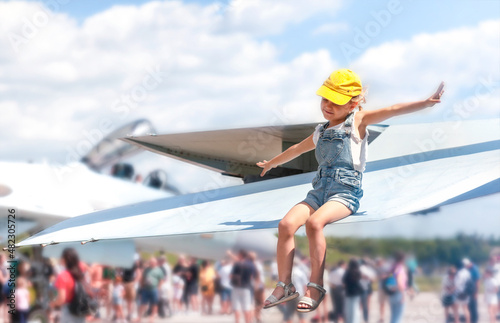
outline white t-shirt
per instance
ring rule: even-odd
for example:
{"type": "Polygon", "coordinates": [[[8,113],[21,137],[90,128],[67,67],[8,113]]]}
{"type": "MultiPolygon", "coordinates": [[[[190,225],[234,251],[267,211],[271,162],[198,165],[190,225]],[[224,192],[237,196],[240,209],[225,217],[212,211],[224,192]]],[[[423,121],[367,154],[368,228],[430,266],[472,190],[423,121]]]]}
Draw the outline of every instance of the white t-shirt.
{"type": "Polygon", "coordinates": [[[442,282],[442,295],[451,295],[455,294],[455,283],[454,278],[451,278],[449,274],[445,274],[443,277],[442,282]]]}
{"type": "Polygon", "coordinates": [[[493,267],[494,272],[495,274],[494,273],[494,278],[499,285],[500,285],[500,263],[496,263],[493,267]]]}
{"type": "Polygon", "coordinates": [[[338,286],[342,286],[343,283],[342,280],[343,277],[345,272],[345,269],[341,267],[337,267],[337,268],[331,271],[329,275],[329,280],[331,285],[338,286]]]}
{"type": "Polygon", "coordinates": [[[295,287],[297,292],[301,295],[304,295],[306,290],[306,286],[309,280],[309,279],[306,273],[302,270],[300,266],[294,266],[292,272],[292,281],[295,287]]]}
{"type": "Polygon", "coordinates": [[[29,292],[27,288],[17,288],[15,291],[15,299],[16,303],[15,304],[17,309],[21,311],[25,311],[29,310],[29,305],[30,297],[29,292]]]}
{"type": "Polygon", "coordinates": [[[166,275],[165,281],[163,282],[162,287],[162,288],[167,294],[164,295],[168,295],[172,285],[172,270],[169,264],[165,262],[162,266],[165,271],[166,275]]]}
{"type": "Polygon", "coordinates": [[[232,287],[230,283],[230,275],[232,270],[233,264],[226,264],[220,268],[218,273],[220,278],[220,282],[221,286],[225,288],[232,289],[232,287]]]}
{"type": "Polygon", "coordinates": [[[112,295],[113,297],[117,299],[121,299],[123,294],[124,289],[123,285],[120,284],[118,285],[113,286],[112,295]]]}
{"type": "Polygon", "coordinates": [[[465,268],[461,268],[457,273],[455,279],[455,285],[456,291],[457,293],[461,293],[465,291],[467,281],[472,278],[471,277],[470,272],[465,268]]]}
{"type": "Polygon", "coordinates": [[[498,298],[497,294],[499,285],[497,281],[494,278],[490,277],[491,278],[486,278],[484,281],[484,294],[485,300],[488,305],[497,305],[498,303],[498,298]]]}
{"type": "MultiPolygon", "coordinates": [[[[364,139],[360,139],[355,123],[355,116],[354,114],[351,135],[350,142],[351,140],[351,150],[354,169],[362,173],[365,169],[367,154],[368,138],[369,134],[367,129],[364,139]]],[[[316,146],[319,139],[320,130],[323,124],[319,124],[315,129],[313,136],[313,141],[316,146]]],[[[340,124],[329,128],[325,130],[325,132],[330,131],[333,129],[342,131],[345,130],[345,122],[340,124]]]]}
{"type": "Polygon", "coordinates": [[[174,299],[179,300],[182,298],[184,286],[185,285],[184,281],[179,275],[175,274],[172,276],[173,294],[174,299]]]}
{"type": "Polygon", "coordinates": [[[376,279],[377,276],[375,270],[374,270],[369,266],[365,265],[361,265],[360,267],[360,271],[362,275],[362,277],[360,281],[360,283],[365,290],[368,290],[369,284],[376,279]]]}

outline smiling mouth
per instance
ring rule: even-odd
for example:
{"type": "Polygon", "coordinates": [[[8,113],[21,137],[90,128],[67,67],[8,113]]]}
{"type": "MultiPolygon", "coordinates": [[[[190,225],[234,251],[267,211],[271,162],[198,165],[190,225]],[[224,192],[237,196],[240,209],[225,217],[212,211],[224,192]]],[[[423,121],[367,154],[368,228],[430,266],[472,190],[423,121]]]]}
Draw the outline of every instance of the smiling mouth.
{"type": "Polygon", "coordinates": [[[333,115],[333,113],[331,112],[329,112],[325,110],[323,110],[323,112],[329,115],[333,115]]]}

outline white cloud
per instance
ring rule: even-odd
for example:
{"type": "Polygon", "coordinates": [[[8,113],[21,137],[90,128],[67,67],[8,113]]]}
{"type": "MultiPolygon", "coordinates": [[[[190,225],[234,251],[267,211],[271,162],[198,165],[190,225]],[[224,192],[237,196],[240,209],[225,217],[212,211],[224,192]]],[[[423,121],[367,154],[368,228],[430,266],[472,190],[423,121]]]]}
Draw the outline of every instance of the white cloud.
{"type": "MultiPolygon", "coordinates": [[[[296,123],[319,118],[316,99],[313,94],[320,81],[336,66],[328,52],[323,50],[299,55],[289,63],[280,63],[276,47],[268,41],[258,40],[258,36],[280,32],[288,25],[304,20],[325,8],[321,1],[279,1],[273,2],[251,1],[233,1],[229,9],[223,12],[215,5],[204,6],[176,1],[152,2],[139,6],[116,6],[88,18],[80,26],[66,14],[52,12],[41,4],[17,1],[0,3],[0,34],[15,35],[16,43],[7,37],[0,38],[0,107],[8,106],[6,117],[0,119],[2,141],[30,143],[35,146],[48,141],[63,148],[81,140],[85,130],[96,128],[100,121],[110,119],[116,127],[135,118],[150,118],[161,133],[206,128],[219,128],[274,123],[296,123]],[[151,79],[149,69],[157,67],[161,70],[160,80],[148,87],[145,78],[151,79]],[[36,15],[44,15],[49,19],[43,23],[36,23],[36,15]]],[[[27,155],[36,150],[24,146],[27,155]]],[[[338,2],[328,9],[339,8],[338,2]]]]}
{"type": "Polygon", "coordinates": [[[226,10],[228,17],[227,25],[224,23],[224,30],[241,30],[245,32],[250,32],[255,35],[270,34],[274,34],[282,32],[289,24],[301,22],[320,12],[333,14],[342,6],[342,1],[304,0],[296,0],[292,1],[286,0],[276,0],[272,1],[260,0],[233,0],[228,5],[230,9],[226,10]]]}
{"type": "MultiPolygon", "coordinates": [[[[500,20],[483,22],[473,27],[465,27],[433,34],[420,34],[407,41],[398,41],[385,43],[379,46],[370,48],[352,64],[352,68],[360,73],[364,83],[370,85],[369,106],[375,108],[402,101],[422,99],[431,94],[442,79],[446,82],[446,91],[439,109],[435,109],[429,114],[422,114],[427,121],[442,119],[442,109],[449,109],[470,97],[479,97],[482,105],[476,112],[473,117],[498,117],[498,105],[491,104],[498,101],[500,82],[500,20]]],[[[419,117],[409,116],[405,120],[419,117]]]]}
{"type": "Polygon", "coordinates": [[[326,23],[316,28],[312,33],[314,35],[328,34],[330,35],[338,33],[344,31],[348,31],[349,27],[347,23],[326,23]]]}
{"type": "MultiPolygon", "coordinates": [[[[16,141],[38,147],[41,140],[62,147],[80,141],[83,130],[95,128],[102,120],[111,119],[116,127],[136,118],[150,118],[160,132],[168,132],[287,123],[311,122],[321,120],[315,91],[332,70],[340,67],[326,49],[299,54],[288,62],[280,62],[280,51],[272,42],[262,40],[262,36],[283,32],[287,27],[328,11],[333,14],[340,6],[339,2],[313,1],[246,1],[234,0],[222,11],[220,5],[185,4],[179,1],[152,2],[139,6],[116,6],[85,19],[81,25],[65,14],[51,12],[40,4],[29,2],[0,2],[0,45],[0,108],[2,112],[0,131],[2,143],[16,141]],[[144,81],[151,73],[147,70],[157,66],[161,69],[160,82],[148,90],[144,81]],[[32,31],[33,36],[22,34],[40,13],[47,13],[49,20],[32,31]],[[16,52],[7,36],[14,34],[23,37],[16,52]]],[[[418,99],[429,94],[442,79],[448,82],[443,104],[451,105],[471,95],[482,77],[499,81],[499,21],[489,21],[476,26],[416,36],[409,40],[399,40],[368,49],[351,65],[371,87],[368,108],[374,108],[400,101],[418,99]]],[[[316,33],[331,32],[344,25],[329,24],[317,27],[316,33]]],[[[497,91],[481,95],[481,103],[498,97],[497,91]]],[[[485,108],[481,113],[490,115],[494,110],[485,108]]],[[[18,147],[29,154],[30,148],[18,147]]]]}

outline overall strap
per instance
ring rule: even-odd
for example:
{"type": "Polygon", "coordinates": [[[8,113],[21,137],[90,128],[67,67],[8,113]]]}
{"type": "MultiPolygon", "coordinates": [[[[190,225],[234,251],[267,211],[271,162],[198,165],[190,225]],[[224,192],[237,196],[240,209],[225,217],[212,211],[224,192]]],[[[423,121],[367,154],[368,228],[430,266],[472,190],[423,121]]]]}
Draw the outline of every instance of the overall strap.
{"type": "Polygon", "coordinates": [[[345,128],[345,132],[347,136],[351,135],[352,129],[352,125],[354,121],[354,111],[347,116],[347,117],[344,123],[345,128]]]}
{"type": "Polygon", "coordinates": [[[350,127],[348,128],[352,127],[352,125],[354,121],[354,117],[355,113],[353,112],[349,114],[346,118],[345,123],[345,127],[350,127]]]}
{"type": "Polygon", "coordinates": [[[329,125],[329,121],[328,121],[320,128],[319,137],[323,137],[322,136],[324,132],[328,127],[329,125]]]}

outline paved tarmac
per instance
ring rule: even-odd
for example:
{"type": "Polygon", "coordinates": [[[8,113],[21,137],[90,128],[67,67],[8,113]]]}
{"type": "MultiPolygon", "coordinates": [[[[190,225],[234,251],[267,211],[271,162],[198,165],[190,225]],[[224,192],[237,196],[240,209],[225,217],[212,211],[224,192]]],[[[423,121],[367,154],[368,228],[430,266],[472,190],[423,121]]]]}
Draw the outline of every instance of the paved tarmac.
{"type": "MultiPolygon", "coordinates": [[[[444,311],[439,299],[439,295],[434,293],[420,293],[412,300],[407,303],[403,320],[403,323],[445,323],[444,311]]],[[[234,315],[202,315],[198,313],[179,313],[169,318],[161,319],[157,319],[153,322],[164,323],[235,323],[234,315]]],[[[283,322],[281,313],[276,307],[262,311],[262,323],[278,323],[283,322]]],[[[377,323],[380,318],[379,313],[379,309],[377,297],[377,293],[374,293],[370,301],[370,316],[369,323],[377,323]]],[[[483,295],[479,295],[479,308],[480,318],[479,323],[489,323],[485,305],[483,295]]],[[[386,305],[386,313],[384,322],[389,323],[389,307],[386,305]]],[[[314,312],[307,315],[306,320],[308,323],[317,314],[314,312]]],[[[327,299],[328,310],[332,310],[331,299],[327,299]]],[[[219,309],[217,297],[214,303],[216,313],[219,309]]],[[[297,316],[292,322],[298,322],[297,316]]],[[[147,318],[141,322],[150,322],[147,318]]],[[[241,323],[245,323],[242,319],[241,323]]]]}

